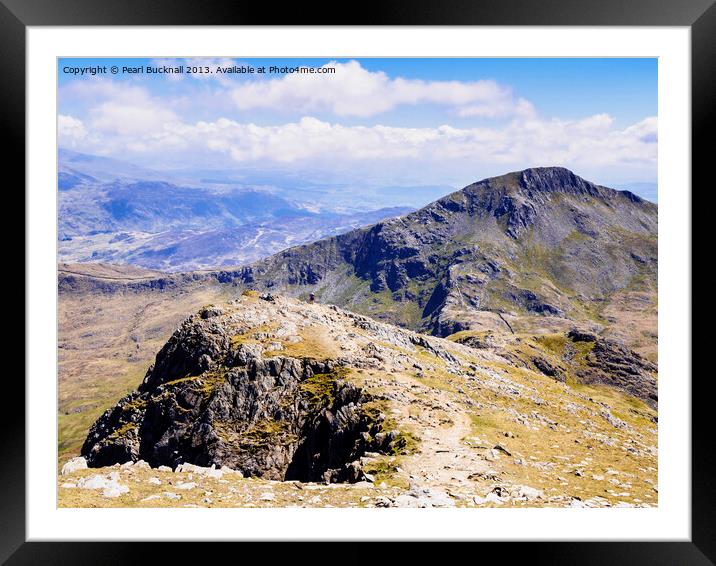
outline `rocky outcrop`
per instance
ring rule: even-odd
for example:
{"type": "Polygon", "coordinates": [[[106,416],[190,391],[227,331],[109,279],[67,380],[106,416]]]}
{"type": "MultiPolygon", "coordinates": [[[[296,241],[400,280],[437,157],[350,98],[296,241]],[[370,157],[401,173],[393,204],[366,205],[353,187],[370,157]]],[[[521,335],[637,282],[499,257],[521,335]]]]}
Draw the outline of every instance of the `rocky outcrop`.
{"type": "Polygon", "coordinates": [[[557,378],[560,381],[565,381],[564,372],[544,358],[538,356],[533,358],[532,359],[532,363],[538,371],[549,377],[557,378]]]}
{"type": "Polygon", "coordinates": [[[514,305],[530,313],[543,314],[555,316],[564,316],[565,313],[560,309],[550,304],[543,300],[536,294],[530,290],[522,289],[516,289],[513,291],[508,291],[506,295],[514,305]]]}
{"type": "MultiPolygon", "coordinates": [[[[656,409],[658,402],[657,366],[622,344],[579,329],[573,329],[565,334],[552,337],[552,341],[564,345],[554,350],[546,349],[545,355],[532,356],[527,360],[519,356],[512,358],[516,361],[528,361],[527,365],[545,375],[563,382],[571,378],[575,382],[588,385],[605,385],[622,391],[640,399],[656,409]]],[[[539,345],[550,344],[550,339],[537,337],[534,343],[539,345]]]]}
{"type": "Polygon", "coordinates": [[[506,358],[516,366],[526,368],[563,383],[575,383],[589,385],[604,385],[617,389],[642,400],[653,408],[657,408],[658,400],[657,366],[617,341],[607,339],[585,330],[574,328],[565,333],[529,335],[518,335],[503,333],[498,335],[492,332],[477,332],[469,331],[456,334],[451,340],[479,351],[487,351],[506,358]]]}
{"type": "Polygon", "coordinates": [[[504,223],[506,233],[511,237],[516,239],[533,225],[537,214],[535,207],[529,201],[511,196],[505,195],[501,200],[494,213],[496,218],[504,223]]]}
{"type": "Polygon", "coordinates": [[[383,452],[392,450],[397,433],[383,429],[384,417],[375,398],[343,379],[348,370],[334,360],[282,355],[264,356],[261,347],[231,335],[227,326],[232,318],[222,316],[223,310],[211,306],[186,320],[161,350],[138,390],[126,396],[92,426],[81,452],[91,468],[144,459],[153,466],[167,465],[173,468],[183,463],[230,468],[241,471],[244,475],[275,479],[358,481],[365,478],[358,460],[366,451],[383,452]]]}
{"type": "Polygon", "coordinates": [[[573,340],[585,342],[590,345],[591,349],[585,358],[586,366],[576,371],[579,381],[586,384],[604,384],[622,390],[645,401],[656,408],[658,401],[658,390],[656,376],[657,366],[642,357],[637,353],[614,341],[604,339],[591,335],[571,331],[568,336],[573,340]]]}

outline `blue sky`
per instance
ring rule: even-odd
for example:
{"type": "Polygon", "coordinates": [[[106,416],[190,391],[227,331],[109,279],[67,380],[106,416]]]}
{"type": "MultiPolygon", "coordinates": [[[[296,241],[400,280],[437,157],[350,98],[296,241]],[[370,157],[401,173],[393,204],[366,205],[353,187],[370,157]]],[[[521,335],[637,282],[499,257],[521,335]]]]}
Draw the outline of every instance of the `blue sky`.
{"type": "Polygon", "coordinates": [[[324,178],[338,177],[375,184],[439,183],[457,187],[485,176],[533,166],[562,165],[591,180],[606,184],[655,183],[657,146],[657,59],[519,59],[499,58],[422,59],[242,59],[212,58],[188,61],[177,59],[62,59],[58,61],[60,145],[74,150],[120,158],[159,169],[204,168],[287,171],[324,178]],[[157,66],[162,64],[207,65],[212,72],[206,75],[116,74],[78,76],[65,70],[97,66],[157,66]],[[233,65],[334,67],[335,74],[303,75],[275,73],[262,75],[220,74],[215,70],[233,65]]]}

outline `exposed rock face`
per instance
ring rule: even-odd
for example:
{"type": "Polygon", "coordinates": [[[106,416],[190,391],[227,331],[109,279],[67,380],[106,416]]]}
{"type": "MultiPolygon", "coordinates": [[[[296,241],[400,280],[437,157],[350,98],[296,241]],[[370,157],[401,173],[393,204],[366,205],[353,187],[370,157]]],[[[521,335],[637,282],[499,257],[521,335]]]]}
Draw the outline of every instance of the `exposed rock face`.
{"type": "Polygon", "coordinates": [[[589,384],[599,383],[621,389],[655,406],[658,401],[657,382],[655,378],[657,367],[634,352],[614,341],[595,338],[591,342],[593,346],[591,351],[586,357],[586,368],[578,371],[580,381],[589,384]]]}
{"type": "Polygon", "coordinates": [[[562,372],[557,367],[553,365],[548,361],[543,358],[539,357],[532,358],[532,362],[537,369],[542,373],[550,377],[558,378],[560,381],[564,381],[564,376],[562,372]]]}
{"type": "Polygon", "coordinates": [[[366,405],[372,398],[359,388],[341,379],[346,370],[335,361],[278,355],[264,356],[261,347],[231,335],[232,322],[222,309],[209,306],[185,321],[161,350],[138,390],[125,397],[94,424],[82,449],[91,468],[142,459],[154,466],[167,465],[174,467],[185,462],[203,466],[224,466],[241,471],[245,475],[276,479],[359,481],[364,477],[359,465],[353,463],[366,451],[389,451],[396,433],[382,431],[383,415],[366,405]]]}
{"type": "Polygon", "coordinates": [[[505,335],[498,345],[489,340],[491,336],[458,335],[456,341],[476,349],[490,349],[496,352],[504,349],[505,355],[517,363],[538,371],[542,374],[562,382],[569,380],[582,384],[592,385],[596,384],[609,386],[620,390],[640,399],[656,409],[658,403],[657,366],[623,345],[613,340],[605,339],[585,330],[573,329],[564,334],[540,335],[532,337],[512,337],[505,335]]]}
{"type": "Polygon", "coordinates": [[[500,343],[493,332],[489,331],[479,335],[471,334],[466,334],[463,336],[457,335],[454,339],[455,342],[477,349],[488,349],[496,347],[500,343]]]}
{"type": "Polygon", "coordinates": [[[471,312],[484,310],[507,313],[583,319],[582,303],[607,299],[614,291],[636,285],[656,288],[657,206],[631,194],[595,185],[560,167],[530,169],[480,181],[410,214],[312,244],[292,248],[228,275],[239,283],[257,288],[279,288],[288,293],[315,292],[320,300],[344,306],[395,323],[445,336],[455,331],[456,325],[465,324],[471,312]],[[371,301],[371,294],[380,294],[380,301],[371,301]]]}

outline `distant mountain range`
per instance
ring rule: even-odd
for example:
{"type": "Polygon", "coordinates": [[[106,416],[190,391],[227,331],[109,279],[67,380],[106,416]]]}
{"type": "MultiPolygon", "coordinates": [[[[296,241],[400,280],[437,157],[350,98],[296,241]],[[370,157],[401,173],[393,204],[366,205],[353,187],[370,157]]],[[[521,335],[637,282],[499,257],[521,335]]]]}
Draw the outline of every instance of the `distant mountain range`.
{"type": "Polygon", "coordinates": [[[408,207],[387,207],[374,210],[346,209],[334,210],[306,195],[306,201],[286,198],[274,190],[229,184],[192,183],[192,179],[177,174],[152,171],[112,159],[62,150],[59,154],[58,190],[59,194],[59,216],[58,221],[59,257],[60,261],[127,263],[149,268],[176,271],[237,265],[256,260],[290,246],[337,234],[413,210],[408,207]]]}
{"type": "MultiPolygon", "coordinates": [[[[115,159],[60,149],[58,157],[58,259],[62,262],[98,262],[133,265],[170,272],[223,268],[245,265],[290,247],[345,233],[358,228],[411,212],[414,208],[450,192],[447,186],[396,186],[377,188],[368,184],[356,199],[356,188],[347,186],[254,170],[242,171],[156,171],[115,159]]],[[[656,201],[656,184],[640,183],[634,189],[656,201]]]]}

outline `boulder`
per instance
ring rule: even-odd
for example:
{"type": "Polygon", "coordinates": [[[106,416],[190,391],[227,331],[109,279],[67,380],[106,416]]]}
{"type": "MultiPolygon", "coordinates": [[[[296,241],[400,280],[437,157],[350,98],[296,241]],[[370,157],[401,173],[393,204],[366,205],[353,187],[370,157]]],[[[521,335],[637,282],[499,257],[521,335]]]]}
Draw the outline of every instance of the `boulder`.
{"type": "Polygon", "coordinates": [[[87,461],[83,456],[73,458],[64,464],[61,470],[61,475],[67,475],[82,469],[88,469],[87,461]]]}
{"type": "Polygon", "coordinates": [[[118,480],[118,475],[114,474],[110,474],[109,477],[100,475],[95,475],[85,478],[81,478],[77,483],[77,488],[85,489],[102,490],[102,494],[104,497],[113,498],[129,492],[128,486],[120,484],[118,480]]]}

